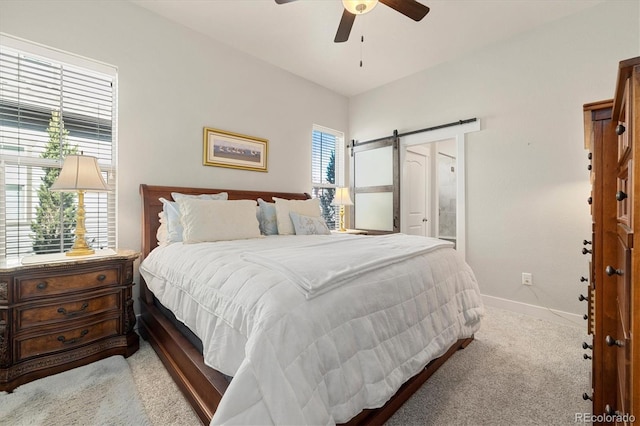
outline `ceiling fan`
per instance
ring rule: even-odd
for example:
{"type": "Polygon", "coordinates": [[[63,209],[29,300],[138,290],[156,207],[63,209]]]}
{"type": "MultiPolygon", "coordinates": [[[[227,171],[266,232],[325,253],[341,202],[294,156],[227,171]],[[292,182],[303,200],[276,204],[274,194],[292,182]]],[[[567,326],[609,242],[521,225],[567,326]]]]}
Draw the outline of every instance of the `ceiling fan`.
{"type": "MultiPolygon", "coordinates": [[[[347,41],[356,16],[370,12],[376,6],[379,1],[387,6],[412,19],[415,21],[419,21],[429,12],[429,8],[415,0],[342,0],[344,7],[343,14],[338,27],[334,42],[339,43],[347,41]]],[[[297,0],[274,0],[278,4],[284,4],[292,2],[297,0]]]]}

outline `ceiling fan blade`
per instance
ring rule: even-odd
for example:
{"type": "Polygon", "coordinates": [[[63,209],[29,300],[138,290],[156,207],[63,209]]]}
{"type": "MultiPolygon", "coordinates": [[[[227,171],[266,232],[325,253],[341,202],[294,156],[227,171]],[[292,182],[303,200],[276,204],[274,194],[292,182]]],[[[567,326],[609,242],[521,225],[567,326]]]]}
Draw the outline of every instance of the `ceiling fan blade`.
{"type": "Polygon", "coordinates": [[[276,0],[274,1],[278,4],[285,4],[290,2],[297,1],[295,0],[276,0]]]}
{"type": "Polygon", "coordinates": [[[415,21],[420,21],[428,13],[430,9],[426,6],[414,0],[378,0],[382,3],[393,9],[414,20],[415,21]]]}
{"type": "Polygon", "coordinates": [[[334,41],[337,43],[346,42],[348,39],[355,19],[355,15],[349,12],[345,9],[342,16],[334,41]]]}

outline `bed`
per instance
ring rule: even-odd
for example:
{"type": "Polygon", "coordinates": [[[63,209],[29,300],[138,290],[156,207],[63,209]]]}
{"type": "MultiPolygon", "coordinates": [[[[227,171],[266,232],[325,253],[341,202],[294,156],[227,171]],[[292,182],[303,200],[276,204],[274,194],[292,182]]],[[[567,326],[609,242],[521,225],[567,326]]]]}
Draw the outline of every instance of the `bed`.
{"type": "Polygon", "coordinates": [[[393,255],[397,243],[394,236],[276,236],[198,244],[172,244],[157,250],[158,215],[163,209],[162,198],[170,200],[172,192],[190,195],[227,193],[229,200],[309,200],[309,194],[142,185],[141,189],[143,229],[139,332],[151,345],[203,423],[228,424],[267,423],[382,424],[456,351],[468,345],[479,326],[483,308],[473,273],[451,248],[436,241],[433,248],[401,261],[393,255]],[[432,257],[442,259],[433,266],[432,276],[447,274],[447,285],[422,290],[414,275],[407,277],[413,283],[407,287],[400,284],[382,298],[378,297],[404,269],[411,261],[430,269],[425,262],[432,257]],[[314,257],[321,265],[340,261],[327,255],[333,247],[343,246],[352,253],[350,263],[357,263],[359,269],[343,268],[342,275],[329,274],[324,281],[315,278],[324,274],[321,269],[305,271],[294,266],[319,247],[323,247],[314,257]],[[208,268],[216,278],[229,274],[228,283],[207,285],[215,288],[213,296],[192,284],[192,276],[201,276],[208,268]],[[397,328],[396,323],[388,319],[392,310],[401,312],[413,326],[388,334],[380,330],[397,328]],[[370,263],[367,251],[379,237],[387,257],[370,263]],[[441,319],[431,312],[419,312],[432,303],[427,300],[438,300],[436,311],[450,311],[451,319],[441,319]],[[205,306],[205,299],[218,303],[227,296],[231,301],[222,308],[205,306]],[[384,371],[369,374],[367,364],[385,363],[384,371]],[[381,306],[379,299],[390,300],[396,297],[402,302],[381,306]],[[187,269],[182,272],[169,264],[172,258],[187,269]],[[310,287],[291,285],[299,277],[310,287]],[[395,362],[394,345],[403,349],[395,362]],[[346,377],[343,390],[335,377],[346,377]],[[167,309],[179,299],[188,303],[167,309]],[[213,312],[214,320],[204,319],[204,314],[213,312]],[[181,282],[172,287],[166,283],[172,280],[181,282]],[[344,316],[349,327],[336,319],[344,316]],[[356,309],[371,309],[363,314],[356,309]],[[336,281],[345,283],[333,288],[336,281]]]}

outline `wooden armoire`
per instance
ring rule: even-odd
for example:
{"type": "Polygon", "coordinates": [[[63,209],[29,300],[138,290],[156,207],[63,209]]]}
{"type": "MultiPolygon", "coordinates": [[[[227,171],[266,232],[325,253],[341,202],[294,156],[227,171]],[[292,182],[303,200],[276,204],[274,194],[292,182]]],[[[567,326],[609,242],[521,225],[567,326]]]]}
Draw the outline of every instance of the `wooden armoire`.
{"type": "Polygon", "coordinates": [[[640,420],[640,329],[640,70],[640,56],[620,62],[614,99],[584,105],[585,147],[588,151],[588,168],[591,180],[591,193],[587,200],[590,207],[593,225],[591,238],[583,240],[582,252],[589,258],[589,276],[579,278],[588,288],[578,297],[588,304],[587,313],[588,333],[592,335],[591,344],[584,342],[585,359],[592,359],[591,389],[582,396],[592,401],[593,424],[630,424],[634,420],[640,420]]]}

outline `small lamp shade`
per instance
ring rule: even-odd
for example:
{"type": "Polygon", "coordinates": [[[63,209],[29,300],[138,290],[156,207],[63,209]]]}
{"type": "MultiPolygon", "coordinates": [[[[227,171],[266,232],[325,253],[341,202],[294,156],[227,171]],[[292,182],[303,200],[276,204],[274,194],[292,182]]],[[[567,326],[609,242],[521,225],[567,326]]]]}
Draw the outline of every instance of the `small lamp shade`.
{"type": "Polygon", "coordinates": [[[332,204],[339,206],[349,205],[353,205],[350,195],[348,187],[342,187],[338,188],[337,187],[332,204]]]}
{"type": "Polygon", "coordinates": [[[91,156],[77,155],[68,155],[64,161],[62,169],[57,179],[50,188],[51,191],[79,191],[102,192],[110,191],[103,178],[96,158],[91,156]]]}

